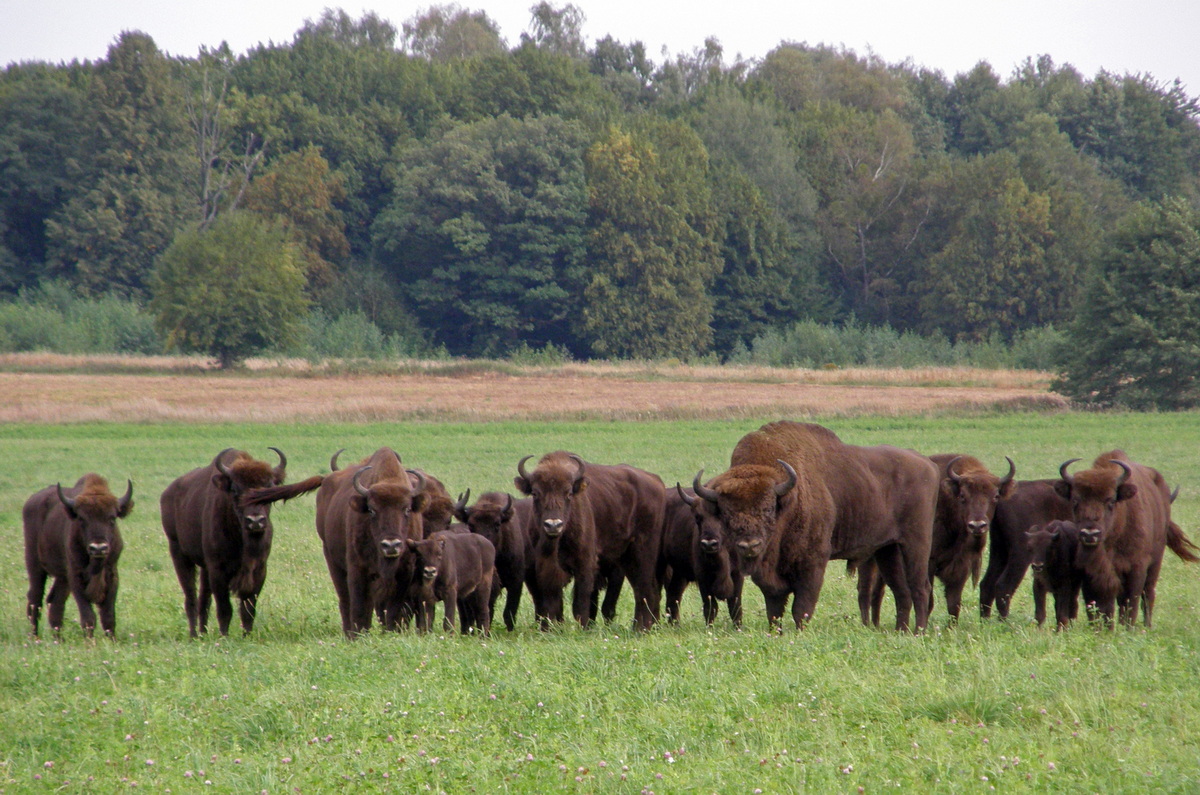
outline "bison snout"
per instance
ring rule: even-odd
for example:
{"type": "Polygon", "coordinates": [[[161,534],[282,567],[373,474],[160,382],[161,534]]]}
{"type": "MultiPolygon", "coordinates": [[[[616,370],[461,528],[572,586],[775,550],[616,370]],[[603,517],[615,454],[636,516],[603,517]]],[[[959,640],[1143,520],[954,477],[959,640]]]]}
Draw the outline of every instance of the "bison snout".
{"type": "Polygon", "coordinates": [[[745,558],[753,559],[760,555],[764,544],[761,539],[747,539],[738,541],[736,545],[740,555],[745,558]]]}
{"type": "Polygon", "coordinates": [[[426,580],[432,580],[436,578],[438,571],[437,567],[427,566],[423,570],[423,575],[426,580]]]}
{"type": "Polygon", "coordinates": [[[105,542],[95,542],[87,544],[87,548],[88,554],[92,557],[106,557],[110,550],[110,545],[105,542]]]}
{"type": "Polygon", "coordinates": [[[402,539],[385,539],[380,542],[381,554],[386,558],[399,558],[405,543],[402,539]]]}
{"type": "Polygon", "coordinates": [[[1031,569],[1036,573],[1040,573],[1044,568],[1044,563],[1040,562],[1032,562],[1031,565],[1031,569]]]}
{"type": "Polygon", "coordinates": [[[265,515],[247,515],[245,518],[245,524],[248,532],[255,533],[263,533],[266,529],[269,518],[265,515]]]}
{"type": "Polygon", "coordinates": [[[989,523],[987,520],[974,520],[966,522],[967,527],[970,533],[977,536],[983,535],[987,532],[989,523]]]}
{"type": "Polygon", "coordinates": [[[564,527],[564,521],[561,519],[547,519],[543,521],[543,530],[547,536],[554,538],[559,536],[563,533],[564,527]]]}
{"type": "Polygon", "coordinates": [[[699,540],[699,545],[702,551],[707,554],[716,554],[720,549],[720,541],[717,539],[707,538],[703,538],[699,540]]]}
{"type": "Polygon", "coordinates": [[[1080,543],[1090,547],[1098,545],[1100,541],[1101,530],[1097,529],[1080,529],[1079,533],[1080,539],[1080,543]]]}

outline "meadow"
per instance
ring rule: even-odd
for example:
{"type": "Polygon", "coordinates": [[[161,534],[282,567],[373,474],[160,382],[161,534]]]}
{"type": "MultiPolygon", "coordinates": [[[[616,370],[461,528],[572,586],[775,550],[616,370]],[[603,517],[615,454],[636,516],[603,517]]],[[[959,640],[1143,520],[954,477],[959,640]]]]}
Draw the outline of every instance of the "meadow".
{"type": "MultiPolygon", "coordinates": [[[[968,591],[960,624],[948,627],[940,593],[928,633],[915,636],[863,628],[858,619],[853,582],[832,562],[815,618],[804,632],[767,633],[761,594],[747,581],[745,628],[737,632],[724,616],[707,629],[694,588],[688,592],[681,624],[635,634],[627,589],[616,623],[587,630],[569,625],[544,634],[535,629],[526,593],[519,628],[483,639],[442,634],[371,635],[351,643],[341,637],[335,598],[316,537],[311,496],[274,508],[275,546],[254,634],[188,640],[181,596],[158,519],[158,494],[171,480],[232,444],[272,462],[271,444],[288,453],[290,481],[327,471],[331,452],[345,446],[344,462],[387,444],[444,481],[452,493],[510,490],[520,456],[566,447],[597,463],[629,462],[660,474],[668,484],[722,471],[737,439],[775,416],[754,419],[335,423],[10,423],[0,426],[0,620],[0,791],[114,791],[137,786],[163,791],[314,792],[337,790],[415,792],[877,792],[881,790],[947,792],[1194,792],[1200,789],[1200,621],[1200,571],[1167,554],[1153,630],[1099,631],[1082,623],[1061,634],[1034,625],[1027,578],[1006,623],[978,618],[978,592],[968,591]],[[28,635],[20,510],[29,493],[56,481],[71,482],[90,469],[107,476],[117,492],[132,477],[136,507],[125,523],[117,638],[85,640],[71,601],[61,639],[28,635]]],[[[967,452],[1002,472],[1005,454],[1015,459],[1020,479],[1052,477],[1061,461],[1120,447],[1182,488],[1173,516],[1192,538],[1200,540],[1199,414],[1003,413],[930,417],[817,417],[850,444],[890,443],[927,452],[967,452]]]]}

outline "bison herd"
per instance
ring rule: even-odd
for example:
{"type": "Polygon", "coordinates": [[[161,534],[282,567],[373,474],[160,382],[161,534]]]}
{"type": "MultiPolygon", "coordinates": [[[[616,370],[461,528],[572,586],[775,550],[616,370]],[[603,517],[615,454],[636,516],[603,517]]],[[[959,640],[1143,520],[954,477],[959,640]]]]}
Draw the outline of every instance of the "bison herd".
{"type": "MultiPolygon", "coordinates": [[[[878,624],[885,588],[894,594],[897,629],[924,630],[934,605],[933,580],[941,580],[949,619],[958,619],[965,581],[979,582],[985,548],[991,549],[980,587],[980,615],[1008,615],[1011,596],[1032,567],[1036,620],[1045,621],[1047,593],[1053,596],[1059,629],[1077,617],[1080,595],[1090,618],[1133,625],[1139,613],[1150,627],[1164,550],[1195,563],[1199,550],[1170,518],[1174,494],[1160,473],[1116,450],[1099,455],[1088,470],[1068,471],[1078,458],[1062,463],[1057,480],[1018,481],[1011,458],[1002,477],[966,454],[925,455],[892,446],[851,446],[820,425],[780,421],[745,435],[734,448],[728,469],[705,482],[699,471],[690,488],[666,486],[657,475],[629,465],[602,465],[561,450],[517,461],[514,495],[489,491],[470,504],[469,489],[456,502],[435,476],[406,466],[388,447],[341,469],[335,452],[328,473],[287,484],[284,453],[275,466],[231,448],[169,484],[160,497],[163,528],[183,595],[190,636],[205,633],[210,605],[215,599],[219,632],[227,635],[236,595],[243,632],[251,632],[272,543],[271,505],[316,491],[316,529],[336,595],[344,634],[353,639],[377,620],[384,629],[433,628],[436,602],[443,603],[443,627],[487,635],[500,593],[504,591],[503,625],[513,631],[523,590],[528,590],[541,628],[565,621],[565,587],[572,586],[571,617],[585,628],[600,616],[611,622],[626,579],[634,598],[634,626],[647,630],[659,620],[664,586],[668,621],[678,622],[681,596],[689,583],[696,582],[710,625],[724,602],[735,626],[742,622],[742,585],[747,576],[762,590],[771,627],[778,628],[790,600],[795,625],[802,628],[814,614],[828,562],[840,558],[858,575],[858,601],[863,624],[878,624]]],[[[101,476],[87,473],[73,487],[49,486],[30,497],[23,509],[29,620],[36,636],[47,578],[55,578],[47,598],[50,627],[60,631],[68,591],[75,597],[84,633],[93,634],[97,609],[104,633],[114,633],[121,537],[116,523],[133,509],[132,482],[118,499],[101,476]]]]}

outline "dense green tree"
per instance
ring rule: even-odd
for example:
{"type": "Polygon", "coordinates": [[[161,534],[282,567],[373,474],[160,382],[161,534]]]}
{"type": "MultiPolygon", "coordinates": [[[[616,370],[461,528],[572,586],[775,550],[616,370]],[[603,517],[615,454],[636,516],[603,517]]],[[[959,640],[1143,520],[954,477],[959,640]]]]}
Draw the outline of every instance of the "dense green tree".
{"type": "Polygon", "coordinates": [[[706,351],[711,343],[712,302],[708,290],[720,269],[717,224],[707,183],[707,153],[694,133],[679,123],[659,123],[644,132],[632,133],[613,128],[587,151],[590,281],[585,290],[580,330],[598,356],[648,358],[692,355],[706,351]]]}
{"type": "Polygon", "coordinates": [[[158,261],[150,281],[152,293],[150,308],[156,318],[156,326],[170,347],[188,353],[202,353],[216,358],[222,368],[228,368],[256,353],[283,348],[295,340],[306,309],[302,258],[290,235],[280,224],[268,222],[253,214],[235,211],[220,216],[205,230],[194,228],[180,233],[158,261]]]}
{"type": "Polygon", "coordinates": [[[1122,405],[1135,409],[1186,409],[1200,405],[1200,210],[1182,198],[1173,198],[1141,206],[1121,225],[1088,280],[1071,327],[1065,365],[1055,388],[1079,401],[1103,406],[1122,405]]]}
{"type": "Polygon", "coordinates": [[[645,45],[640,40],[626,45],[609,35],[598,40],[588,55],[588,67],[590,72],[600,78],[606,91],[618,98],[622,108],[627,112],[652,104],[655,95],[651,82],[655,70],[654,63],[647,57],[645,45]]]}
{"type": "Polygon", "coordinates": [[[588,135],[580,125],[552,117],[521,119],[504,116],[454,128],[440,138],[406,151],[399,165],[394,202],[375,224],[376,260],[393,276],[423,324],[454,353],[502,354],[522,342],[537,346],[551,343],[579,348],[571,335],[584,273],[587,198],[582,157],[588,135]]]}

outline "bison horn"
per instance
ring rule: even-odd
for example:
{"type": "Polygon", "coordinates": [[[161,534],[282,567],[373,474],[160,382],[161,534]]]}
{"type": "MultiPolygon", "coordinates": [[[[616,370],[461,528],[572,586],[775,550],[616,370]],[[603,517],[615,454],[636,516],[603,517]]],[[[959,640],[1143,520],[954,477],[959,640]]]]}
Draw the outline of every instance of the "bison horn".
{"type": "Polygon", "coordinates": [[[365,498],[369,497],[369,491],[361,485],[359,478],[365,472],[373,468],[372,466],[368,465],[358,470],[354,475],[352,480],[352,484],[356,492],[365,498]]]}
{"type": "Polygon", "coordinates": [[[1116,486],[1119,489],[1131,475],[1131,467],[1123,461],[1115,459],[1112,459],[1112,463],[1120,467],[1124,471],[1118,479],[1116,486]]]}
{"type": "Polygon", "coordinates": [[[235,448],[227,448],[217,455],[213,462],[216,469],[224,476],[232,478],[232,474],[227,466],[224,464],[223,459],[225,455],[231,452],[235,448]]]}
{"type": "Polygon", "coordinates": [[[1005,455],[1005,457],[1009,465],[1009,472],[1000,482],[1000,487],[1003,488],[1014,479],[1016,470],[1015,464],[1011,458],[1005,455]]]}
{"type": "Polygon", "coordinates": [[[412,492],[413,496],[423,493],[427,485],[427,478],[420,470],[410,469],[406,469],[407,473],[416,477],[417,481],[416,486],[412,492]]]}
{"type": "Polygon", "coordinates": [[[708,488],[701,483],[701,478],[705,470],[701,469],[698,472],[693,481],[693,489],[698,496],[715,505],[718,501],[718,491],[708,488]]]}
{"type": "Polygon", "coordinates": [[[399,453],[393,450],[394,451],[392,451],[395,457],[396,457],[397,463],[403,466],[403,463],[401,457],[399,453]]]}
{"type": "Polygon", "coordinates": [[[275,478],[277,482],[282,483],[286,473],[287,459],[283,452],[279,448],[273,447],[268,447],[268,449],[274,451],[280,459],[278,464],[274,471],[275,478]]]}
{"type": "Polygon", "coordinates": [[[1073,476],[1069,475],[1066,470],[1068,466],[1080,460],[1079,458],[1074,458],[1066,461],[1061,464],[1059,471],[1060,476],[1063,481],[1069,484],[1073,484],[1073,476]]]}
{"type": "Polygon", "coordinates": [[[66,496],[63,491],[60,483],[56,484],[58,497],[63,504],[73,512],[76,510],[76,503],[75,499],[66,496]]]}
{"type": "Polygon", "coordinates": [[[333,454],[330,460],[330,469],[332,473],[338,471],[337,461],[341,453],[345,451],[345,448],[341,448],[333,454]]]}
{"type": "Polygon", "coordinates": [[[132,499],[133,488],[131,479],[127,479],[127,489],[125,494],[120,499],[118,505],[118,513],[123,514],[128,508],[132,499]]]}
{"type": "Polygon", "coordinates": [[[954,471],[954,465],[961,460],[962,456],[956,456],[947,463],[945,469],[947,478],[957,484],[961,482],[961,476],[954,471]]]}
{"type": "Polygon", "coordinates": [[[519,460],[517,466],[517,470],[522,479],[528,482],[530,479],[528,474],[525,469],[525,463],[534,456],[528,455],[519,460]]]}
{"type": "Polygon", "coordinates": [[[470,489],[468,488],[464,493],[460,495],[457,502],[455,503],[453,511],[456,515],[465,514],[466,510],[466,506],[469,500],[470,494],[470,489]]]}
{"type": "Polygon", "coordinates": [[[791,465],[781,459],[777,459],[777,462],[784,468],[788,475],[788,479],[781,483],[776,484],[774,491],[776,495],[781,497],[788,493],[797,484],[797,473],[791,465]]]}
{"type": "Polygon", "coordinates": [[[1177,486],[1171,493],[1169,496],[1170,503],[1172,503],[1176,500],[1179,495],[1181,486],[1177,486]]]}
{"type": "Polygon", "coordinates": [[[680,483],[677,482],[676,487],[678,494],[683,501],[690,506],[694,505],[698,498],[695,496],[686,494],[680,483]]]}
{"type": "Polygon", "coordinates": [[[503,513],[511,516],[513,509],[513,499],[511,494],[506,494],[507,500],[503,513]]]}
{"type": "Polygon", "coordinates": [[[577,487],[584,478],[586,469],[586,465],[582,458],[577,455],[572,454],[568,456],[577,463],[578,467],[577,473],[573,485],[577,487]]]}

